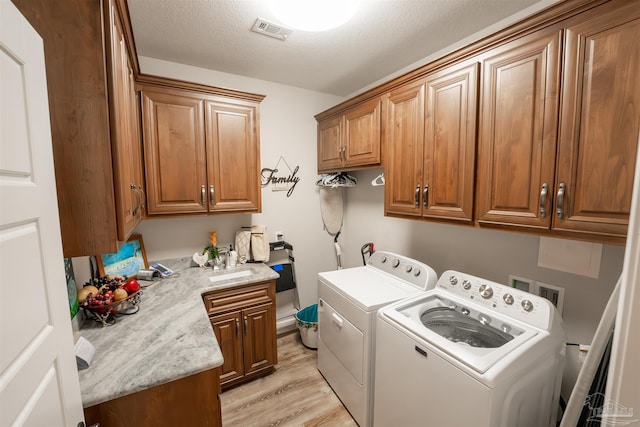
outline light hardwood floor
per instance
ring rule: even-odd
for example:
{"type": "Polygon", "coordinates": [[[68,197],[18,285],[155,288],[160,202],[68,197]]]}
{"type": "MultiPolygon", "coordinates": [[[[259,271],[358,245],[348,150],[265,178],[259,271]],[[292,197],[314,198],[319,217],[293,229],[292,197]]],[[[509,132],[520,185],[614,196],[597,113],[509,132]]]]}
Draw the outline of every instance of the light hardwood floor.
{"type": "Polygon", "coordinates": [[[304,347],[297,331],[278,338],[278,363],[273,373],[267,376],[221,393],[222,419],[223,427],[310,426],[331,426],[348,427],[357,425],[317,369],[317,351],[304,347]]]}

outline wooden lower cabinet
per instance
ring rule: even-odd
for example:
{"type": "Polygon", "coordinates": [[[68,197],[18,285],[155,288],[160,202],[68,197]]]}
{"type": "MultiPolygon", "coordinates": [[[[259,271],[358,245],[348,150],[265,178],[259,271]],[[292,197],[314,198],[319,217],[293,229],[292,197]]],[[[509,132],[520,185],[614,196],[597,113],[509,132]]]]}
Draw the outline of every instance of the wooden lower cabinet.
{"type": "Polygon", "coordinates": [[[224,363],[221,369],[220,379],[223,390],[228,388],[272,372],[277,359],[275,300],[275,282],[272,281],[211,292],[204,295],[204,302],[210,317],[211,324],[224,358],[224,363]]]}
{"type": "Polygon", "coordinates": [[[220,368],[218,367],[161,385],[83,409],[87,426],[99,423],[100,427],[183,426],[221,427],[222,423],[221,418],[221,409],[219,395],[221,391],[219,378],[220,368]]]}

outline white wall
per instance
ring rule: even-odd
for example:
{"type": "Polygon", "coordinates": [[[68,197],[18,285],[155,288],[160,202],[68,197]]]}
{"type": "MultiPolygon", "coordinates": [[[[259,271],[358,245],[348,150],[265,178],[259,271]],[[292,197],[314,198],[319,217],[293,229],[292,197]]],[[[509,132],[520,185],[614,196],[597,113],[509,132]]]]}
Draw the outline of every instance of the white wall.
{"type": "MultiPolygon", "coordinates": [[[[233,243],[235,232],[243,226],[262,223],[268,227],[270,241],[274,241],[273,231],[284,231],[286,240],[292,244],[301,305],[306,307],[317,300],[316,283],[316,272],[335,269],[336,263],[332,238],[324,231],[321,219],[317,186],[316,125],[314,115],[342,101],[339,97],[249,78],[149,58],[140,57],[141,72],[231,89],[266,95],[260,107],[261,168],[274,168],[282,155],[292,170],[300,166],[297,176],[301,178],[291,196],[287,197],[285,192],[273,192],[271,184],[262,189],[262,213],[249,215],[214,215],[206,217],[192,217],[143,220],[135,231],[142,235],[149,260],[177,257],[190,256],[208,244],[208,231],[217,231],[219,244],[227,242],[233,243]]],[[[277,175],[289,175],[282,170],[277,175]]]]}

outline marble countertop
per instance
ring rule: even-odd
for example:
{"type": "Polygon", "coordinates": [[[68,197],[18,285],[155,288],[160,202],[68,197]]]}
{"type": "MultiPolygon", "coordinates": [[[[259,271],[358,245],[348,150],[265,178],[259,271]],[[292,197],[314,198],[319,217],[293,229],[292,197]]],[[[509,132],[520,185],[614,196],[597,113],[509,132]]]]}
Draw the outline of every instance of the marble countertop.
{"type": "Polygon", "coordinates": [[[173,275],[142,289],[139,311],[132,315],[118,315],[115,325],[105,327],[90,319],[86,319],[79,331],[80,335],[90,341],[97,350],[89,368],[79,371],[83,407],[88,407],[220,366],[223,362],[223,357],[211,326],[202,298],[202,294],[215,290],[275,279],[280,277],[274,270],[262,263],[250,263],[227,269],[216,270],[194,267],[190,257],[157,261],[175,271],[173,275]]]}

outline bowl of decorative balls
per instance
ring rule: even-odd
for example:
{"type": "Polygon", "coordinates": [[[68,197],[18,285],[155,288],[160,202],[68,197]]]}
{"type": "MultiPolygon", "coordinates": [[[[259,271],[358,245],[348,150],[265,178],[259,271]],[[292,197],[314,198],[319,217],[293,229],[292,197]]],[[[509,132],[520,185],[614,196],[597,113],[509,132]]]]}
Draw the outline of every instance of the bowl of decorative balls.
{"type": "Polygon", "coordinates": [[[100,322],[105,326],[115,323],[116,319],[115,314],[133,314],[137,312],[139,308],[139,304],[141,293],[140,286],[137,280],[119,276],[104,276],[96,279],[92,279],[83,286],[77,293],[79,305],[84,309],[87,316],[100,322]]]}

